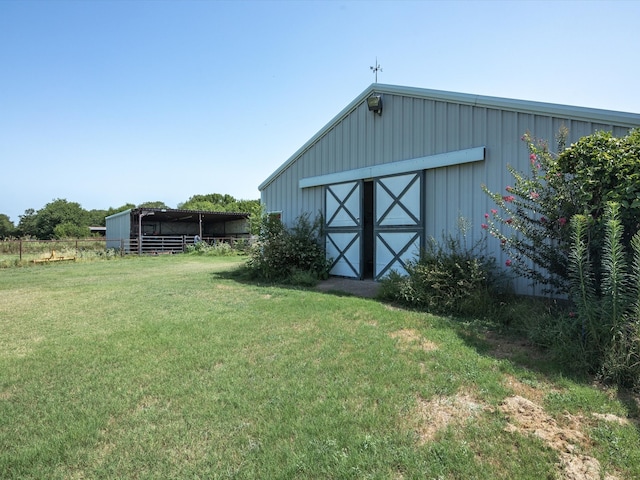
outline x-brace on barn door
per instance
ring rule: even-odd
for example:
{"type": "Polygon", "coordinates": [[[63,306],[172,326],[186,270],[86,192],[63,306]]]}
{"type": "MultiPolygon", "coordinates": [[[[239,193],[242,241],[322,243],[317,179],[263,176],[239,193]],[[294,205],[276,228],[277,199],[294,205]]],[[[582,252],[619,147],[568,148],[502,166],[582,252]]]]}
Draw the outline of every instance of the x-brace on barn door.
{"type": "Polygon", "coordinates": [[[424,206],[423,195],[424,173],[419,172],[379,178],[375,180],[375,219],[374,226],[375,248],[375,279],[379,279],[389,274],[392,269],[402,273],[406,273],[405,266],[407,261],[416,257],[423,246],[424,226],[423,220],[424,216],[423,212],[424,206]]]}
{"type": "Polygon", "coordinates": [[[362,234],[363,224],[361,211],[362,205],[363,182],[360,180],[325,186],[325,224],[326,250],[327,258],[333,259],[330,271],[332,275],[362,279],[362,234]]]}

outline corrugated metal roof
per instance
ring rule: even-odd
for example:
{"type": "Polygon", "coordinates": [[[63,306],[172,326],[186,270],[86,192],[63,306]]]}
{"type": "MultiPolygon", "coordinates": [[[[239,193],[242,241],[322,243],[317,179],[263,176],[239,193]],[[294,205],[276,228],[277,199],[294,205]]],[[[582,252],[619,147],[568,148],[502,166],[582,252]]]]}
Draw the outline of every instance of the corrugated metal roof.
{"type": "Polygon", "coordinates": [[[279,167],[263,182],[258,187],[260,191],[264,189],[294,162],[302,154],[310,148],[337,124],[353,111],[373,93],[387,94],[469,105],[503,110],[546,115],[631,127],[640,127],[640,114],[540,102],[478,95],[411,87],[379,84],[372,84],[348,105],[279,167]]]}
{"type": "Polygon", "coordinates": [[[157,220],[162,221],[162,220],[181,221],[191,220],[195,215],[201,215],[203,221],[225,221],[245,219],[249,217],[251,213],[245,212],[216,212],[192,210],[153,208],[136,208],[117,213],[106,218],[113,218],[122,215],[136,215],[142,211],[146,213],[152,213],[157,220]]]}

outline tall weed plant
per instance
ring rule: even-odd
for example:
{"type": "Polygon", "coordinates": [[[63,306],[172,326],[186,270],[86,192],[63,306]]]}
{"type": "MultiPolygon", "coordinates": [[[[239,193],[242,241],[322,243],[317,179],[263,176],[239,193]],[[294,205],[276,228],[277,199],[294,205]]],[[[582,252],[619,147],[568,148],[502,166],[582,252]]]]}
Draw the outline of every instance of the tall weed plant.
{"type": "Polygon", "coordinates": [[[628,387],[640,389],[640,232],[636,233],[631,240],[631,253],[625,252],[623,239],[624,230],[620,217],[620,206],[616,203],[607,203],[604,215],[605,231],[600,265],[594,265],[589,252],[590,231],[588,217],[576,214],[571,220],[572,234],[572,246],[569,257],[570,294],[577,311],[573,316],[579,321],[581,350],[585,363],[598,372],[604,380],[628,387]],[[601,273],[599,282],[594,272],[598,268],[601,273]]]}

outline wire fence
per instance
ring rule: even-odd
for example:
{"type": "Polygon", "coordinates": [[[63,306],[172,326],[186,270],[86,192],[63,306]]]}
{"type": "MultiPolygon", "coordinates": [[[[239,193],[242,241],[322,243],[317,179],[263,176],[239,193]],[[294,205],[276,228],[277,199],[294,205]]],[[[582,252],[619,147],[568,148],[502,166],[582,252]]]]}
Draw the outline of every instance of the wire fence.
{"type": "Polygon", "coordinates": [[[32,240],[28,239],[8,240],[0,241],[0,259],[7,261],[17,260],[18,261],[31,261],[62,259],[71,259],[76,258],[84,253],[95,252],[104,252],[106,249],[106,239],[99,237],[91,237],[93,238],[77,239],[43,240],[32,240]]]}
{"type": "Polygon", "coordinates": [[[101,255],[109,252],[110,255],[141,254],[169,254],[185,252],[190,245],[194,245],[199,242],[204,242],[210,245],[225,243],[236,249],[240,249],[251,243],[251,238],[223,237],[207,237],[200,239],[193,236],[144,236],[139,244],[137,238],[125,239],[108,239],[104,237],[94,237],[82,239],[39,240],[25,239],[0,240],[0,262],[45,262],[71,260],[91,256],[101,255]]]}

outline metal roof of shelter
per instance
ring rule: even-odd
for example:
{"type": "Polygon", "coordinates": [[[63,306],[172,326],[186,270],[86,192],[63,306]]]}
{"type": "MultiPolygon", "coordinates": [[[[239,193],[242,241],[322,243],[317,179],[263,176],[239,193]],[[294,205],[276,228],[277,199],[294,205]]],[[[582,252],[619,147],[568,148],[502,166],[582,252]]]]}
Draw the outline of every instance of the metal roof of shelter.
{"type": "Polygon", "coordinates": [[[221,222],[245,219],[251,215],[247,212],[216,212],[191,210],[156,208],[136,208],[114,214],[109,217],[113,217],[125,214],[139,215],[141,212],[147,215],[151,214],[154,216],[154,220],[166,222],[192,222],[200,216],[203,222],[221,222]]]}
{"type": "Polygon", "coordinates": [[[216,212],[192,210],[153,208],[137,208],[130,210],[132,214],[136,215],[142,212],[146,214],[153,214],[154,220],[168,222],[192,222],[200,216],[203,222],[221,222],[237,220],[248,218],[250,214],[246,212],[242,213],[234,212],[216,212]]]}

